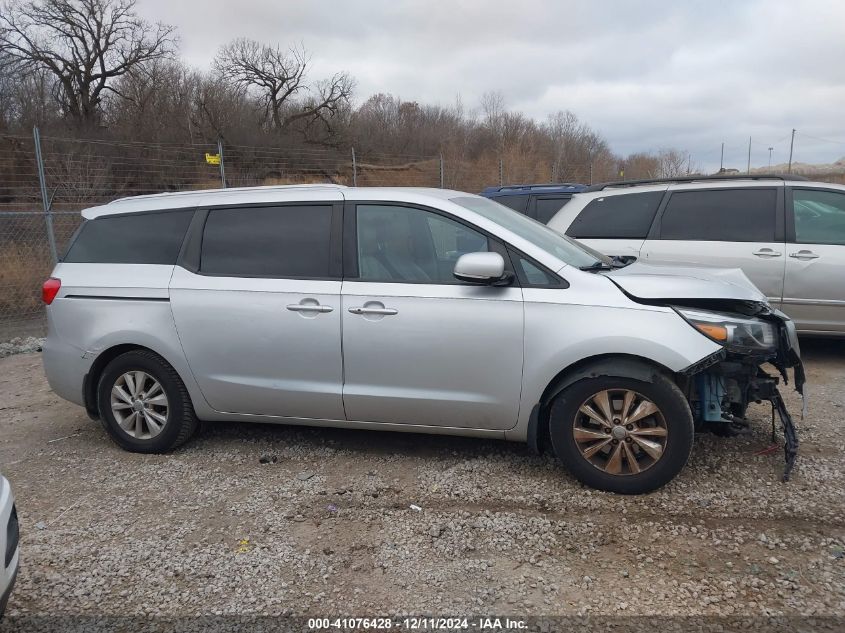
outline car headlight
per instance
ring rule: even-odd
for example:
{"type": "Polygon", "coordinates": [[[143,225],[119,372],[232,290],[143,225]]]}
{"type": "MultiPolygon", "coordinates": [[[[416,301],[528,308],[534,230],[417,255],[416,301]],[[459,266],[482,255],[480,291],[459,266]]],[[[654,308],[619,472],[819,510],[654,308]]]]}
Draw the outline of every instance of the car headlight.
{"type": "Polygon", "coordinates": [[[776,330],[774,324],[763,320],[735,314],[684,308],[675,308],[682,317],[703,334],[715,341],[727,347],[748,350],[770,351],[775,349],[777,342],[776,330]]]}

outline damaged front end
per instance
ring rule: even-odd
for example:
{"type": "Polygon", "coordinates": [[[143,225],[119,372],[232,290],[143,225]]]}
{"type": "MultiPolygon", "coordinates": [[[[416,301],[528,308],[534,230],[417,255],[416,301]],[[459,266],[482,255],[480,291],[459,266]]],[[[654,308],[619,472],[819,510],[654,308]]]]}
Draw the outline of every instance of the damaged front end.
{"type": "Polygon", "coordinates": [[[675,302],[673,308],[697,330],[723,346],[718,352],[684,370],[682,383],[699,429],[723,435],[734,435],[747,432],[749,424],[745,416],[749,403],[769,401],[772,408],[772,433],[775,434],[775,415],[780,420],[784,436],[785,465],[783,482],[789,479],[798,452],[798,439],[795,426],[778,389],[780,378],[788,385],[788,370],[793,369],[793,385],[803,399],[805,377],[798,341],[793,322],[781,312],[773,309],[765,303],[752,301],[698,300],[691,302],[675,302]],[[775,368],[777,375],[769,372],[765,366],[775,368]]]}

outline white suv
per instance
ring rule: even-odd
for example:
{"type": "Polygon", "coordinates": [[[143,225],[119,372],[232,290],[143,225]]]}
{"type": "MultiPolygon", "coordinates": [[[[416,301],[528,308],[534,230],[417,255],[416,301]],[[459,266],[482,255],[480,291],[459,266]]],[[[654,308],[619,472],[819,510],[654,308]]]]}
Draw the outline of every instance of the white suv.
{"type": "Polygon", "coordinates": [[[738,177],[705,177],[597,185],[573,196],[570,202],[549,221],[550,227],[609,255],[637,259],[650,264],[676,264],[741,269],[774,305],[794,319],[798,332],[829,335],[845,335],[845,224],[845,186],[807,181],[799,177],[742,176],[738,177]]]}

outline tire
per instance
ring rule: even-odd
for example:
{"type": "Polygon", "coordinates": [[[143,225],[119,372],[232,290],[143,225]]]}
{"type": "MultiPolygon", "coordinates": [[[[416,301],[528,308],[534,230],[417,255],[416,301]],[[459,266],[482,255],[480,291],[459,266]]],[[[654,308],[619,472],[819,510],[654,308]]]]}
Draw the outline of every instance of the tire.
{"type": "Polygon", "coordinates": [[[601,490],[625,494],[642,494],[658,489],[676,476],[686,464],[692,449],[694,436],[694,423],[688,402],[678,387],[664,375],[654,372],[653,383],[632,378],[607,376],[583,379],[566,388],[552,403],[549,423],[552,445],[557,456],[577,479],[588,486],[601,490]],[[602,392],[608,392],[607,402],[613,415],[613,427],[605,427],[592,417],[583,413],[582,406],[587,405],[603,420],[607,418],[602,412],[602,392]],[[629,404],[628,419],[651,410],[646,400],[656,406],[658,411],[628,425],[623,423],[622,410],[625,404],[626,392],[635,394],[629,404]],[[612,438],[590,456],[585,455],[608,438],[612,438]],[[663,444],[658,452],[654,444],[663,444]],[[576,441],[576,427],[580,439],[576,441]],[[593,431],[602,437],[593,437],[593,431]]]}
{"type": "Polygon", "coordinates": [[[114,441],[127,451],[142,453],[161,453],[170,451],[186,442],[197,430],[199,424],[188,393],[176,370],[155,353],[144,350],[133,350],[117,357],[108,364],[100,376],[97,392],[100,417],[106,430],[114,441]],[[147,377],[140,380],[149,394],[139,416],[131,418],[132,413],[139,413],[135,405],[130,403],[140,399],[133,396],[132,389],[142,374],[147,377]],[[113,392],[117,386],[123,391],[113,392]]]}

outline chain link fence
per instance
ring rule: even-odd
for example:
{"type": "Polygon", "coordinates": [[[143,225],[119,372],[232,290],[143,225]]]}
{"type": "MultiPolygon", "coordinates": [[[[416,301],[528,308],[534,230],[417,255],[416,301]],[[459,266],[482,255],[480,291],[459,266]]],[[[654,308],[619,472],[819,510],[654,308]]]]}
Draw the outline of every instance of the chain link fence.
{"type": "MultiPolygon", "coordinates": [[[[51,241],[60,257],[71,235],[81,222],[79,210],[126,196],[195,189],[312,183],[330,183],[354,186],[401,186],[444,187],[476,193],[487,186],[511,183],[570,182],[590,183],[617,179],[617,164],[569,164],[559,159],[548,165],[533,155],[514,152],[470,158],[452,154],[430,156],[361,152],[354,149],[296,148],[199,143],[195,144],[152,144],[95,139],[42,138],[35,129],[33,136],[0,135],[0,344],[15,337],[42,335],[46,325],[40,295],[41,286],[54,265],[51,241]]],[[[843,174],[813,175],[818,179],[841,183],[843,174]]]]}
{"type": "Polygon", "coordinates": [[[80,210],[126,196],[195,189],[313,183],[330,183],[354,186],[402,186],[441,187],[476,192],[488,186],[507,183],[565,181],[591,182],[594,175],[592,165],[540,165],[534,160],[519,156],[490,157],[470,160],[459,156],[427,156],[373,153],[316,148],[259,147],[217,144],[169,145],[40,136],[36,129],[33,136],[0,135],[0,343],[19,337],[43,335],[46,325],[40,287],[54,265],[50,243],[52,235],[59,258],[81,220],[80,210]]]}

